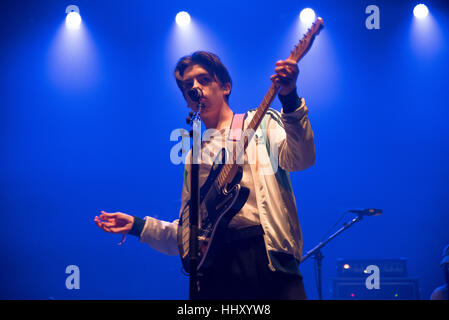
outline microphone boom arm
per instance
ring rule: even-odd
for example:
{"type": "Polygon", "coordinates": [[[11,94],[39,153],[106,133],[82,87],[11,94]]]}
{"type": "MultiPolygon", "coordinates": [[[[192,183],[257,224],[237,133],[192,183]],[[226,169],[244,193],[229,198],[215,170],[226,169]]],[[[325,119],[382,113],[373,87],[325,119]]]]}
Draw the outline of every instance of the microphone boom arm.
{"type": "Polygon", "coordinates": [[[318,277],[317,284],[318,296],[319,300],[322,300],[322,271],[321,273],[322,265],[322,261],[324,257],[321,251],[321,247],[322,248],[328,243],[340,234],[362,219],[364,215],[358,212],[357,217],[352,219],[349,223],[345,223],[343,227],[342,227],[333,234],[327,238],[324,242],[320,242],[317,246],[307,252],[301,259],[300,264],[301,264],[309,258],[312,257],[316,260],[317,274],[318,272],[317,279],[318,277]]]}

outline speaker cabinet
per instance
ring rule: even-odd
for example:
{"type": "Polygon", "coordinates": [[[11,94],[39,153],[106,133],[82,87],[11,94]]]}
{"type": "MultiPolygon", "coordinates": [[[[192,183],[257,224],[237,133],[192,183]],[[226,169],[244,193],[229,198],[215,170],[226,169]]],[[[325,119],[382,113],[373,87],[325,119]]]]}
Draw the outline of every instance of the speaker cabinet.
{"type": "Polygon", "coordinates": [[[333,278],[332,292],[333,298],[337,300],[416,300],[420,299],[418,279],[406,278],[380,278],[380,282],[379,289],[368,289],[365,283],[366,278],[356,278],[353,277],[349,278],[333,278]]]}

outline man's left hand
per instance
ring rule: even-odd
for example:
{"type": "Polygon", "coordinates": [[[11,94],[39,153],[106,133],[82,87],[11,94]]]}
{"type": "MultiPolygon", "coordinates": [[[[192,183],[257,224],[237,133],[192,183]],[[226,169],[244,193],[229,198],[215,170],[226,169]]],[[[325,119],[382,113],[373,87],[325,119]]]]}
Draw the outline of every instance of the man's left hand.
{"type": "Polygon", "coordinates": [[[283,95],[287,95],[296,89],[296,83],[299,72],[298,64],[293,60],[288,59],[286,60],[280,60],[276,63],[275,74],[270,77],[271,80],[280,84],[281,90],[280,88],[279,94],[283,95]]]}

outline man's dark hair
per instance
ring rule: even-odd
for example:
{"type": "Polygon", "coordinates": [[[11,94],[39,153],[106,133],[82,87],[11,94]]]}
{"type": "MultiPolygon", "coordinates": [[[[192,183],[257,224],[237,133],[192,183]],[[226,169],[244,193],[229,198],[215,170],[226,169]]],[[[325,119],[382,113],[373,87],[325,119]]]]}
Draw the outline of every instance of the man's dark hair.
{"type": "MultiPolygon", "coordinates": [[[[232,81],[228,71],[221,61],[218,56],[212,53],[203,51],[197,51],[192,54],[187,56],[182,57],[178,62],[175,68],[175,72],[174,72],[177,84],[181,91],[183,92],[182,79],[184,75],[185,70],[189,67],[195,65],[199,65],[205,69],[212,77],[218,79],[222,85],[230,83],[232,89],[232,81]]],[[[227,102],[230,94],[225,97],[227,102]]]]}

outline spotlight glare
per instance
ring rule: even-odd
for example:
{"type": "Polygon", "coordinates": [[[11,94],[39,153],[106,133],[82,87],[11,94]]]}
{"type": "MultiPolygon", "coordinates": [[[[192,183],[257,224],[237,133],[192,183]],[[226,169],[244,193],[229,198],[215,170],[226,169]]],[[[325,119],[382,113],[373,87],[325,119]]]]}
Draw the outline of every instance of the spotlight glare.
{"type": "Polygon", "coordinates": [[[302,23],[306,24],[310,24],[314,22],[316,16],[314,10],[310,8],[304,8],[300,13],[300,19],[302,23]]]}
{"type": "Polygon", "coordinates": [[[176,16],[175,20],[177,24],[181,27],[187,26],[190,22],[191,20],[190,16],[187,12],[183,11],[180,11],[176,16]]]}
{"type": "Polygon", "coordinates": [[[429,11],[426,5],[422,4],[417,4],[419,5],[416,5],[413,11],[415,17],[419,19],[422,19],[428,16],[429,11]]]}
{"type": "Polygon", "coordinates": [[[80,28],[81,20],[81,18],[78,12],[73,12],[75,11],[68,13],[66,17],[66,25],[68,29],[75,30],[80,28]]]}

